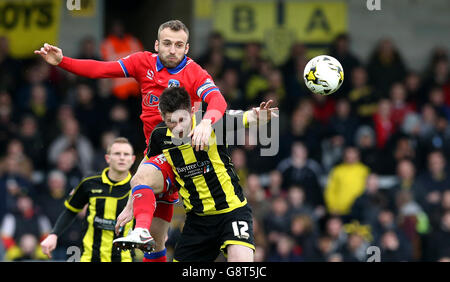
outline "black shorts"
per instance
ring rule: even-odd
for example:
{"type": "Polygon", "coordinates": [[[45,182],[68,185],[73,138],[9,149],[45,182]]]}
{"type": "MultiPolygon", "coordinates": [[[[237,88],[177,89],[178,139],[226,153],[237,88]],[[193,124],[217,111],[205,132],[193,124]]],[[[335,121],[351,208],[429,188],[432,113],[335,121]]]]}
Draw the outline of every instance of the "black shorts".
{"type": "Polygon", "coordinates": [[[241,245],[246,246],[254,250],[254,240],[252,214],[250,206],[246,205],[230,212],[222,214],[201,216],[194,213],[187,213],[186,220],[181,235],[175,247],[174,256],[174,261],[186,262],[205,261],[214,261],[222,251],[226,257],[226,250],[228,245],[241,245]]]}

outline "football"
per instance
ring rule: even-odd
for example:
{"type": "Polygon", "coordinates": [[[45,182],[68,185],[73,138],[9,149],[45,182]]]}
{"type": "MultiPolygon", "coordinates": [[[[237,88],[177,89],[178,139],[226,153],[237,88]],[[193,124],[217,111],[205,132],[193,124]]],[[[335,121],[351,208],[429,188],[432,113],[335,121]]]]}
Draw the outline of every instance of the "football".
{"type": "Polygon", "coordinates": [[[309,90],[316,94],[325,95],[329,95],[335,92],[339,89],[343,82],[344,78],[344,72],[342,67],[339,61],[333,57],[326,55],[321,55],[311,59],[307,64],[304,70],[304,79],[305,83],[309,90]]]}

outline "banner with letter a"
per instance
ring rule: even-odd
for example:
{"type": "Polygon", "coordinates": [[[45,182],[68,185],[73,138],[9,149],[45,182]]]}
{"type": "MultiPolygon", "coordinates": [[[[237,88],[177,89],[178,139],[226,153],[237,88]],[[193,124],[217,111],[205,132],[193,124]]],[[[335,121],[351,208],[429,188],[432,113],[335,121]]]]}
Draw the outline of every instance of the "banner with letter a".
{"type": "Polygon", "coordinates": [[[6,36],[9,40],[10,51],[12,56],[16,58],[24,58],[32,56],[34,50],[41,47],[43,43],[57,44],[58,40],[59,30],[61,18],[61,11],[63,4],[65,7],[65,1],[57,0],[0,0],[0,36],[6,36]]]}

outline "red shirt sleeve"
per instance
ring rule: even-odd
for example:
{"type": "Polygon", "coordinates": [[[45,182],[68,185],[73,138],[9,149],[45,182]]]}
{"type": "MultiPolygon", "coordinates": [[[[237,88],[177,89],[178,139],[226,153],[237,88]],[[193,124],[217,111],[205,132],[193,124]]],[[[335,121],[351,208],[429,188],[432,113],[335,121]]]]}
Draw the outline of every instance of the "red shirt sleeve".
{"type": "Polygon", "coordinates": [[[208,105],[206,112],[203,118],[204,119],[211,119],[213,124],[222,118],[227,108],[227,103],[226,101],[220,92],[216,92],[211,94],[206,97],[205,101],[208,105]]]}
{"type": "Polygon", "coordinates": [[[145,53],[143,52],[137,52],[119,60],[118,61],[121,68],[126,78],[127,77],[133,77],[137,79],[139,77],[136,75],[138,71],[137,71],[139,64],[139,62],[141,62],[146,59],[145,57],[145,53]]]}
{"type": "Polygon", "coordinates": [[[143,58],[144,52],[137,52],[117,61],[103,61],[89,60],[75,59],[67,57],[63,57],[62,62],[58,66],[64,69],[77,75],[86,77],[91,78],[109,78],[136,77],[136,62],[143,58]]]}
{"type": "Polygon", "coordinates": [[[204,115],[203,119],[211,119],[213,124],[222,118],[224,114],[227,107],[227,104],[219,89],[215,84],[211,76],[203,69],[199,65],[195,64],[193,73],[196,73],[196,78],[193,91],[200,99],[208,104],[205,115],[204,115]]]}
{"type": "Polygon", "coordinates": [[[115,61],[110,61],[106,62],[93,60],[89,60],[75,59],[67,57],[63,57],[63,59],[58,66],[65,70],[80,76],[91,78],[119,78],[125,76],[119,62],[115,61]]]}

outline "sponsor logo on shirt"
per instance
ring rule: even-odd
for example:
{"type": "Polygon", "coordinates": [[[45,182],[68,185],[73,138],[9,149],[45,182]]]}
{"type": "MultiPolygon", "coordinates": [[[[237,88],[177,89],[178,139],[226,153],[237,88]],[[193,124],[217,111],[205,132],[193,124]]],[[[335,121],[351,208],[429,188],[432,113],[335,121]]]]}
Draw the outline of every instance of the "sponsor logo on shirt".
{"type": "Polygon", "coordinates": [[[146,95],[143,99],[143,105],[147,106],[148,107],[153,107],[158,106],[159,102],[159,97],[156,97],[158,96],[152,94],[152,91],[151,91],[146,94],[146,95]]]}
{"type": "Polygon", "coordinates": [[[106,219],[95,216],[94,219],[94,227],[99,229],[108,230],[112,231],[115,230],[115,226],[116,222],[115,220],[106,219]]]}
{"type": "Polygon", "coordinates": [[[156,157],[154,159],[155,162],[161,165],[165,163],[163,162],[166,162],[166,159],[164,155],[162,154],[161,154],[156,157]]]}
{"type": "Polygon", "coordinates": [[[208,173],[214,170],[212,164],[209,160],[204,160],[206,161],[199,161],[195,163],[189,164],[182,167],[177,167],[176,169],[181,178],[186,178],[193,177],[208,173]]]}
{"type": "Polygon", "coordinates": [[[154,72],[153,71],[149,69],[147,72],[147,73],[146,77],[151,80],[154,80],[154,72]]]}

